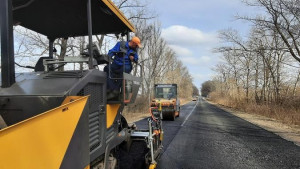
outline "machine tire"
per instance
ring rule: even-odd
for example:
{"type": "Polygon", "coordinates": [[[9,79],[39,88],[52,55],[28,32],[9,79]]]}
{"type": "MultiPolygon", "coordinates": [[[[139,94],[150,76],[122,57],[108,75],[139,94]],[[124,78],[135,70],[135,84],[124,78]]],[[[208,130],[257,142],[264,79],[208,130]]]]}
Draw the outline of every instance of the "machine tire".
{"type": "Polygon", "coordinates": [[[176,117],[175,112],[176,111],[174,111],[170,113],[170,120],[173,121],[174,121],[176,117]]]}

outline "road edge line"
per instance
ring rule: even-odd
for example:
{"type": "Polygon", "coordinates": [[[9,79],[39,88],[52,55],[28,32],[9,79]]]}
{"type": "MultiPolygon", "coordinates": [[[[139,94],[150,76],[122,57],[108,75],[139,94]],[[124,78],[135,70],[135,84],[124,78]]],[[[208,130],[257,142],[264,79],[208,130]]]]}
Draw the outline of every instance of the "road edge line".
{"type": "Polygon", "coordinates": [[[198,104],[199,100],[198,98],[197,102],[194,107],[184,121],[181,125],[182,126],[184,126],[185,123],[188,119],[198,104]]]}

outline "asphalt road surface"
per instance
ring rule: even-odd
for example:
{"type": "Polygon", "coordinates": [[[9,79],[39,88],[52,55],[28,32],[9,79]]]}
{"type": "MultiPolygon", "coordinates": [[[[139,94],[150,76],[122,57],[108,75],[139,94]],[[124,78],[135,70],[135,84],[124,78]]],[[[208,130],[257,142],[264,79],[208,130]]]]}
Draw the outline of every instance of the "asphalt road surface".
{"type": "MultiPolygon", "coordinates": [[[[276,135],[231,114],[208,103],[202,99],[197,100],[182,106],[180,116],[173,121],[163,121],[163,127],[165,132],[163,144],[164,151],[158,163],[157,169],[232,169],[230,168],[239,169],[285,169],[300,168],[300,148],[291,142],[287,141],[276,135]]],[[[138,128],[146,121],[141,121],[137,123],[138,128]]]]}

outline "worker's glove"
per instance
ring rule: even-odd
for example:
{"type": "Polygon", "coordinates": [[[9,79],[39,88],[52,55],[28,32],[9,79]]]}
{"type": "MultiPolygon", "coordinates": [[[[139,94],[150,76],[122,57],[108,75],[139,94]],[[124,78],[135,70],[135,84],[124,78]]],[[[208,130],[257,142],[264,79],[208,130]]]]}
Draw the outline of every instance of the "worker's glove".
{"type": "Polygon", "coordinates": [[[137,61],[135,60],[133,55],[130,55],[129,58],[132,62],[137,63],[137,61]]]}

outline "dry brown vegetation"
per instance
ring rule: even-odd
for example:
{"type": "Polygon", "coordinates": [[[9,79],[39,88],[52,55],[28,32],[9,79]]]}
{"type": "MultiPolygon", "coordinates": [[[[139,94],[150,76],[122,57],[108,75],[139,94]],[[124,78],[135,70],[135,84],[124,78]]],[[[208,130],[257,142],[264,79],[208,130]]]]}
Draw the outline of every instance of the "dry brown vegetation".
{"type": "Polygon", "coordinates": [[[252,23],[252,28],[247,36],[242,36],[237,30],[229,29],[220,31],[220,39],[225,43],[220,47],[215,49],[215,51],[221,53],[224,61],[215,67],[216,77],[204,91],[208,91],[211,99],[215,102],[247,112],[277,119],[287,124],[300,124],[300,89],[299,85],[300,79],[300,48],[299,27],[300,23],[299,14],[300,8],[299,4],[292,0],[245,0],[244,2],[252,8],[260,9],[264,10],[263,15],[249,16],[238,16],[238,18],[252,23]]]}
{"type": "Polygon", "coordinates": [[[129,122],[127,123],[131,123],[147,117],[149,117],[149,107],[150,103],[147,102],[145,97],[138,97],[135,102],[134,104],[127,105],[124,110],[122,114],[126,119],[129,122]]]}
{"type": "Polygon", "coordinates": [[[210,100],[218,104],[228,107],[243,111],[244,112],[251,114],[255,114],[260,115],[274,119],[275,119],[283,123],[290,125],[300,125],[300,112],[299,105],[300,99],[295,99],[280,105],[272,104],[257,104],[254,102],[250,102],[250,100],[247,104],[246,100],[243,100],[232,97],[228,97],[222,96],[216,92],[212,92],[210,96],[210,100]]]}

